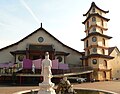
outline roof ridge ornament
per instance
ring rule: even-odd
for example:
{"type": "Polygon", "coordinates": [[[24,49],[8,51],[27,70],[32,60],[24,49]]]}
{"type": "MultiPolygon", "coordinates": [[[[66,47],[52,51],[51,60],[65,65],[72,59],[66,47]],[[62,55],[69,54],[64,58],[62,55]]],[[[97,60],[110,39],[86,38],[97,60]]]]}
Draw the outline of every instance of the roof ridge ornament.
{"type": "Polygon", "coordinates": [[[41,22],[41,27],[39,28],[42,28],[42,24],[41,22]]]}

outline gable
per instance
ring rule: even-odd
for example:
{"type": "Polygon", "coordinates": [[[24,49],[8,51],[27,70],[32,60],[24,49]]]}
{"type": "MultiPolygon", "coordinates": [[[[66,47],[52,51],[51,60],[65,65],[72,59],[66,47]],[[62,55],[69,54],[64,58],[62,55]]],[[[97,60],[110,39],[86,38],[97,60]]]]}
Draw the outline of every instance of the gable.
{"type": "Polygon", "coordinates": [[[120,52],[118,48],[116,47],[110,47],[108,51],[109,51],[109,55],[116,56],[116,55],[120,55],[120,52]]]}
{"type": "Polygon", "coordinates": [[[27,45],[30,44],[39,44],[43,45],[50,44],[56,45],[55,49],[56,48],[61,48],[59,46],[61,45],[62,46],[72,50],[82,55],[83,55],[83,53],[76,50],[64,44],[56,38],[53,36],[43,28],[41,27],[39,28],[35,31],[24,38],[19,41],[15,43],[5,47],[1,49],[0,50],[1,51],[8,48],[13,46],[16,45],[17,45],[17,49],[15,50],[19,49],[23,50],[21,49],[26,49],[27,45]],[[39,37],[43,37],[44,38],[44,42],[41,42],[41,44],[38,40],[39,37]]]}

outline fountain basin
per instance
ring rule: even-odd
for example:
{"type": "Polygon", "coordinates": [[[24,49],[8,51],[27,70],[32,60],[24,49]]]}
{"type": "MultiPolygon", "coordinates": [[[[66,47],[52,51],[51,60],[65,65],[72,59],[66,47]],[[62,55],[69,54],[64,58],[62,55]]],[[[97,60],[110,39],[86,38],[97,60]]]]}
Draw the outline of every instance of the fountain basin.
{"type": "MultiPolygon", "coordinates": [[[[111,91],[97,89],[92,89],[80,88],[81,89],[76,89],[74,90],[78,93],[75,94],[119,94],[111,91]]],[[[39,89],[35,89],[31,90],[27,90],[14,93],[12,94],[37,94],[39,89]]]]}

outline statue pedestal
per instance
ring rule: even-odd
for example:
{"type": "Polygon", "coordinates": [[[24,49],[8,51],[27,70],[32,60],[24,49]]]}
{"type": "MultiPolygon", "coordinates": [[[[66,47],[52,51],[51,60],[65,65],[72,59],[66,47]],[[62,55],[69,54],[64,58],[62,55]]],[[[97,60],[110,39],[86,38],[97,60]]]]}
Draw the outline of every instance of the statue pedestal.
{"type": "Polygon", "coordinates": [[[53,90],[54,84],[55,83],[46,83],[42,82],[44,83],[39,83],[40,90],[39,88],[38,94],[56,94],[54,88],[53,90]]]}

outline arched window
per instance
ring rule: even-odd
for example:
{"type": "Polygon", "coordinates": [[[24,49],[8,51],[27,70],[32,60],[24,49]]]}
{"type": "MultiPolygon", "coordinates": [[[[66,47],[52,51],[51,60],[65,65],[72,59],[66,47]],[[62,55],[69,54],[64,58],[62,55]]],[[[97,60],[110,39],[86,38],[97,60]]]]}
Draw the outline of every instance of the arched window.
{"type": "Polygon", "coordinates": [[[92,22],[96,22],[96,18],[94,17],[92,17],[92,22]]]}
{"type": "Polygon", "coordinates": [[[87,54],[88,55],[90,55],[90,51],[88,49],[87,54]]]}
{"type": "Polygon", "coordinates": [[[104,26],[104,23],[102,19],[101,20],[101,25],[104,26]]]}
{"type": "Polygon", "coordinates": [[[87,28],[89,28],[89,21],[87,21],[87,28]]]}
{"type": "Polygon", "coordinates": [[[103,77],[105,81],[106,79],[106,73],[107,72],[103,71],[103,77]]]}
{"type": "Polygon", "coordinates": [[[86,47],[88,47],[88,39],[86,42],[86,47]]]}
{"type": "Polygon", "coordinates": [[[92,10],[93,14],[95,12],[95,8],[93,8],[92,10]]]}
{"type": "Polygon", "coordinates": [[[103,44],[105,47],[105,39],[103,37],[103,44]]]}
{"type": "Polygon", "coordinates": [[[102,49],[102,53],[104,56],[105,52],[104,49],[102,49]]]}
{"type": "Polygon", "coordinates": [[[101,32],[103,35],[103,30],[101,28],[101,32]]]}
{"type": "Polygon", "coordinates": [[[105,59],[103,65],[106,69],[107,67],[107,61],[105,59]]]}

